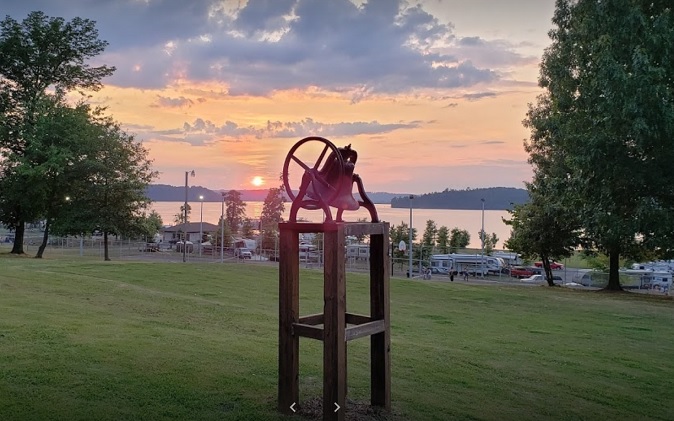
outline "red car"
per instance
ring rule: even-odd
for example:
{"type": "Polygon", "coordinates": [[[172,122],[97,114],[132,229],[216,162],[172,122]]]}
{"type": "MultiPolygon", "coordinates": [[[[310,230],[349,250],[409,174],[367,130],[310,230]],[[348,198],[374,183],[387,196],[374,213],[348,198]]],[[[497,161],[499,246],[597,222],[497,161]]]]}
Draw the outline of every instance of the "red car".
{"type": "Polygon", "coordinates": [[[510,269],[510,276],[518,278],[526,278],[532,276],[536,274],[533,268],[521,267],[514,267],[510,269]]]}
{"type": "MultiPolygon", "coordinates": [[[[553,270],[562,270],[564,269],[564,265],[560,263],[556,262],[552,261],[554,262],[550,262],[550,268],[553,270]]],[[[540,268],[543,267],[543,263],[541,261],[533,263],[535,266],[540,268]]]]}

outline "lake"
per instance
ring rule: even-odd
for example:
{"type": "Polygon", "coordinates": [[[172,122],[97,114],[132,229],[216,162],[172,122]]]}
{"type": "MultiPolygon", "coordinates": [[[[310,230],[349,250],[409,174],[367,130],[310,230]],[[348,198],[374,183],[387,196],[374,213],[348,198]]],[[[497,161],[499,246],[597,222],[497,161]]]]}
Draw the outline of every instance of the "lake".
{"type": "MultiPolygon", "coordinates": [[[[482,210],[412,209],[412,227],[417,229],[418,240],[425,229],[427,220],[433,220],[438,228],[446,225],[450,230],[454,227],[467,230],[471,236],[470,248],[480,249],[479,233],[482,222],[482,210]]],[[[496,248],[503,248],[503,242],[510,237],[510,228],[502,222],[502,217],[509,217],[508,211],[498,210],[484,210],[484,222],[485,230],[488,234],[495,233],[500,238],[496,248]]],[[[220,218],[222,207],[222,202],[203,202],[203,209],[202,202],[189,202],[192,209],[189,219],[191,223],[202,221],[217,224],[220,218]],[[203,211],[203,219],[200,218],[203,211]]],[[[410,208],[391,208],[390,204],[375,204],[380,220],[388,222],[392,225],[409,224],[410,216],[410,208]]],[[[153,202],[151,206],[162,218],[165,225],[173,225],[175,217],[179,212],[183,202],[153,202]]],[[[246,216],[253,219],[260,218],[263,202],[248,201],[246,205],[246,216]]],[[[302,209],[298,213],[298,217],[314,222],[322,222],[323,213],[319,211],[309,211],[302,209]]],[[[355,221],[359,218],[370,218],[366,209],[360,209],[356,211],[345,211],[342,218],[348,221],[355,221]]],[[[289,215],[290,203],[286,203],[286,208],[283,216],[286,221],[289,215]]],[[[336,213],[333,208],[333,218],[336,213]]]]}

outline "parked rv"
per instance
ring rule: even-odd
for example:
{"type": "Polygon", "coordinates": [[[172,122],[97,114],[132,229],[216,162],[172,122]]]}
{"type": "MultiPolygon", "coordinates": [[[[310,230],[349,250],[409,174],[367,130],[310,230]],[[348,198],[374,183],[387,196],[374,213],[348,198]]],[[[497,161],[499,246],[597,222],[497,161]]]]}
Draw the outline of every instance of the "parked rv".
{"type": "Polygon", "coordinates": [[[318,262],[320,258],[320,254],[317,247],[312,244],[302,243],[299,246],[299,260],[302,262],[318,262]]]}
{"type": "Polygon", "coordinates": [[[350,244],[346,246],[346,258],[357,259],[368,260],[370,256],[370,248],[368,244],[350,244]]]}
{"type": "Polygon", "coordinates": [[[430,259],[431,268],[436,267],[448,270],[453,270],[459,273],[477,274],[486,275],[490,273],[500,273],[505,266],[503,259],[496,257],[477,254],[446,254],[432,255],[430,259]]]}

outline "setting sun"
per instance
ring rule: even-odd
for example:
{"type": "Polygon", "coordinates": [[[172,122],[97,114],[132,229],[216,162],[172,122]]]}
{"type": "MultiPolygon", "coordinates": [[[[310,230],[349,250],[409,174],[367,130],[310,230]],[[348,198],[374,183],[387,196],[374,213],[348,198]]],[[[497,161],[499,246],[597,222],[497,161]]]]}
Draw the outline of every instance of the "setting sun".
{"type": "Polygon", "coordinates": [[[256,176],[252,179],[251,183],[255,186],[258,187],[264,184],[264,179],[260,176],[256,176]]]}

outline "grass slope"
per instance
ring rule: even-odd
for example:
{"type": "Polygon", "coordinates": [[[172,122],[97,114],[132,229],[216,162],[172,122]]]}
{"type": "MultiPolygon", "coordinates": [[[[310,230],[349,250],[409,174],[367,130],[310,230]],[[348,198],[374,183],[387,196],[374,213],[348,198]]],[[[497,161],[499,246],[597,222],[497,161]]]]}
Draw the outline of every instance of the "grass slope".
{"type": "MultiPolygon", "coordinates": [[[[18,258],[0,254],[0,420],[255,420],[286,419],[275,411],[277,387],[278,275],[275,267],[250,264],[185,264],[18,258]]],[[[478,286],[393,279],[391,290],[393,419],[426,420],[663,420],[674,419],[670,396],[674,363],[674,307],[672,301],[639,296],[581,292],[541,287],[478,286]]],[[[322,343],[303,338],[300,347],[300,390],[303,403],[322,396],[322,343]]],[[[349,398],[367,403],[369,392],[369,340],[349,342],[349,398]]],[[[322,272],[301,272],[301,315],[322,311],[322,272]]],[[[348,311],[368,313],[367,278],[360,274],[348,274],[348,311]]]]}

